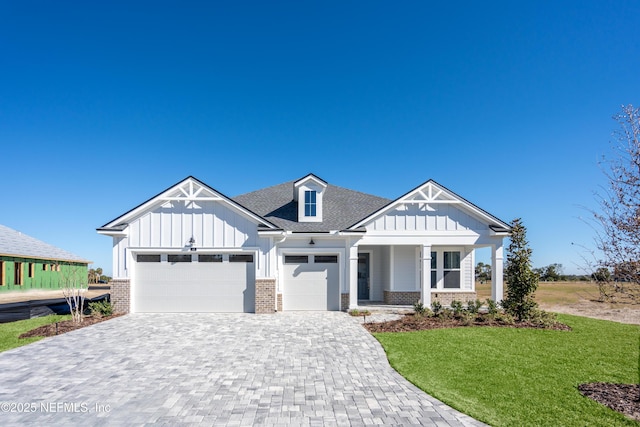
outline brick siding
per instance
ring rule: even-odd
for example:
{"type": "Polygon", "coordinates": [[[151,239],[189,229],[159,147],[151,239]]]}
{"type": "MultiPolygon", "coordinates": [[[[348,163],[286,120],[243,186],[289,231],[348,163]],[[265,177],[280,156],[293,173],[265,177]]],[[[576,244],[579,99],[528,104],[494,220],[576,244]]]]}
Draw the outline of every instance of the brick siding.
{"type": "Polygon", "coordinates": [[[393,291],[395,292],[384,290],[384,303],[391,305],[412,305],[420,300],[421,294],[419,291],[393,291]]]}
{"type": "Polygon", "coordinates": [[[283,311],[282,304],[282,293],[278,293],[277,296],[277,310],[278,312],[282,312],[283,311]]]}
{"type": "Polygon", "coordinates": [[[110,300],[115,314],[116,313],[123,313],[125,314],[130,312],[130,279],[116,279],[109,282],[110,288],[110,300]]]}
{"type": "Polygon", "coordinates": [[[349,307],[350,298],[350,294],[348,293],[342,293],[341,296],[341,311],[348,311],[349,307]]]}
{"type": "Polygon", "coordinates": [[[275,279],[267,278],[260,279],[256,279],[255,286],[255,314],[266,314],[270,313],[273,314],[276,310],[276,283],[275,279]]]}
{"type": "Polygon", "coordinates": [[[442,292],[432,292],[432,302],[436,301],[440,302],[443,306],[450,306],[452,301],[456,300],[466,304],[470,301],[475,301],[477,297],[476,292],[442,292]]]}

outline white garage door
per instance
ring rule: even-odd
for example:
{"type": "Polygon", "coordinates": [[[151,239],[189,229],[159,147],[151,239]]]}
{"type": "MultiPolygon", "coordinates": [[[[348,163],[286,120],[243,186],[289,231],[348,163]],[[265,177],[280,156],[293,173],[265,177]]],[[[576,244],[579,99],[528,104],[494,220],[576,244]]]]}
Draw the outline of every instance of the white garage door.
{"type": "Polygon", "coordinates": [[[133,312],[255,312],[255,269],[252,254],[171,254],[162,257],[158,254],[139,254],[136,261],[134,282],[132,286],[133,312]]]}
{"type": "Polygon", "coordinates": [[[340,309],[339,281],[338,255],[284,255],[283,310],[331,310],[336,311],[340,309]]]}

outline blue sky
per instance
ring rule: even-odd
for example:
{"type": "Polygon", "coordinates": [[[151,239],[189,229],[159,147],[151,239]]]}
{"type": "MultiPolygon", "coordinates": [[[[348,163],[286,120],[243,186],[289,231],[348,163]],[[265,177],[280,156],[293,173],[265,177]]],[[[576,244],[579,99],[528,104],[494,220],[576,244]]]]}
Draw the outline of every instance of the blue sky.
{"type": "Polygon", "coordinates": [[[611,152],[609,142],[617,124],[610,118],[625,104],[640,104],[640,3],[632,1],[444,2],[188,2],[90,2],[0,1],[0,176],[3,186],[0,223],[94,261],[94,266],[111,272],[111,241],[95,229],[191,174],[229,196],[292,180],[311,172],[336,185],[395,199],[430,177],[507,222],[521,216],[527,228],[535,267],[561,262],[569,274],[579,271],[581,249],[571,243],[592,246],[593,232],[582,220],[596,204],[593,192],[606,182],[597,161],[611,152]]]}

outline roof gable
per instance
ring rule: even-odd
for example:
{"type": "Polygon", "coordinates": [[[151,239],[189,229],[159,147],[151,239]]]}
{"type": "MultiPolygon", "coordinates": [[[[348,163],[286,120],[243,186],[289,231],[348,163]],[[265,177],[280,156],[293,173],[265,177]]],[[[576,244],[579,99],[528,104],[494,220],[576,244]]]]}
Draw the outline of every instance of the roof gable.
{"type": "Polygon", "coordinates": [[[242,214],[250,218],[260,226],[272,229],[278,228],[276,226],[245,207],[193,177],[194,176],[190,176],[181,181],[99,228],[98,231],[107,234],[117,233],[122,231],[127,227],[128,223],[161,205],[169,201],[180,201],[187,203],[203,201],[217,201],[225,204],[233,210],[242,214]]]}
{"type": "Polygon", "coordinates": [[[348,227],[349,230],[357,229],[366,225],[383,215],[394,210],[403,205],[422,205],[428,210],[434,210],[437,205],[453,205],[485,224],[494,232],[499,233],[503,232],[506,233],[510,231],[511,227],[505,222],[485,211],[443,186],[433,180],[429,180],[383,207],[357,222],[348,227]]]}

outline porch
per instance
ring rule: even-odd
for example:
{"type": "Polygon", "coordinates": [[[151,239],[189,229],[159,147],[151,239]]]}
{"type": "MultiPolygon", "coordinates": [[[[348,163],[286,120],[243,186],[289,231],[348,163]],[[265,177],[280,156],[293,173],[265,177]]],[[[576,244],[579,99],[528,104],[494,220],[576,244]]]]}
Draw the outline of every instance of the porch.
{"type": "Polygon", "coordinates": [[[502,255],[503,250],[501,245],[454,246],[450,245],[357,245],[350,252],[347,288],[342,290],[341,301],[342,310],[365,307],[378,309],[385,306],[393,310],[412,310],[415,303],[419,301],[429,307],[434,300],[448,307],[454,299],[464,303],[476,300],[475,277],[475,255],[478,248],[490,248],[492,261],[491,266],[495,276],[492,282],[492,299],[498,301],[503,298],[502,267],[503,263],[502,255]]]}

